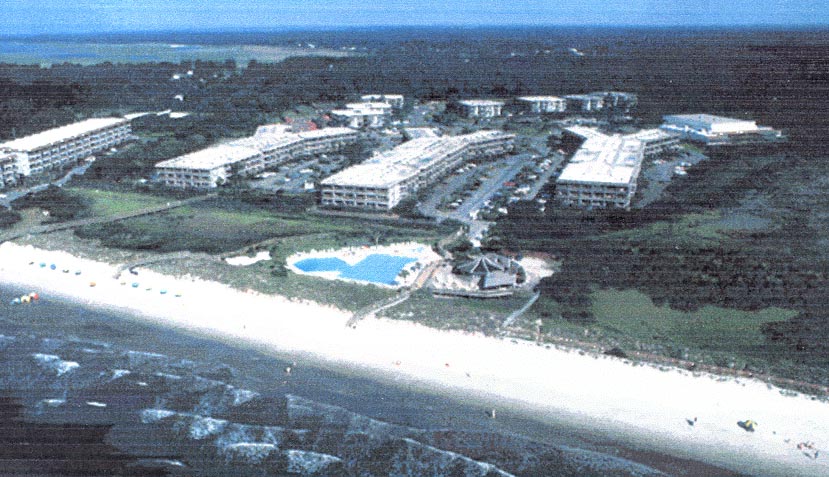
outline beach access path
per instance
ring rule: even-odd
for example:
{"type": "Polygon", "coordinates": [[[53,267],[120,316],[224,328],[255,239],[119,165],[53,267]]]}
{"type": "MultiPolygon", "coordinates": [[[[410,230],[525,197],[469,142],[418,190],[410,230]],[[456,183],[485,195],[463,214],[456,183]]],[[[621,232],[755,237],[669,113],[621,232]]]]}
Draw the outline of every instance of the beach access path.
{"type": "Polygon", "coordinates": [[[817,397],[786,391],[756,379],[727,377],[660,366],[654,366],[581,350],[539,345],[531,341],[496,338],[456,331],[440,331],[404,321],[366,318],[354,329],[345,326],[351,315],[343,310],[310,302],[235,290],[223,284],[187,277],[172,277],[141,269],[139,287],[124,286],[112,277],[119,266],[78,258],[66,253],[6,243],[0,245],[0,283],[39,292],[46,299],[66,299],[82,306],[105,308],[134,319],[221,341],[306,360],[328,368],[418,388],[489,409],[510,410],[502,416],[518,413],[523,418],[580,429],[637,448],[705,462],[750,475],[811,477],[829,474],[829,403],[817,397]],[[736,423],[747,420],[758,423],[753,433],[745,430],[736,423]],[[63,268],[83,271],[81,276],[59,271],[63,268]],[[39,265],[43,263],[56,264],[57,271],[39,265]],[[803,451],[802,443],[810,443],[809,454],[803,451]]]}

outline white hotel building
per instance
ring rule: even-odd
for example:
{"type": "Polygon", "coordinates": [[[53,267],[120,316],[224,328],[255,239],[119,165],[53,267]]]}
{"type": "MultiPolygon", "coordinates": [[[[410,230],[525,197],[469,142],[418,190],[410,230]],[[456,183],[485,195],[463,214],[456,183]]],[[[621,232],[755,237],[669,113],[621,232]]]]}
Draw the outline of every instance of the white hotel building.
{"type": "Polygon", "coordinates": [[[566,111],[567,107],[567,103],[566,99],[554,96],[526,96],[516,98],[516,102],[520,110],[528,113],[537,114],[541,114],[562,113],[566,111]]]}
{"type": "Polygon", "coordinates": [[[455,106],[461,115],[467,118],[489,118],[501,116],[503,108],[505,103],[501,101],[476,99],[472,100],[459,100],[455,106]]]}
{"type": "Polygon", "coordinates": [[[388,103],[394,110],[399,110],[403,108],[405,100],[403,95],[395,94],[370,94],[361,96],[362,103],[368,103],[372,102],[379,103],[388,103]]]}
{"type": "Polygon", "coordinates": [[[297,133],[288,132],[286,128],[277,126],[267,126],[259,128],[255,135],[221,144],[155,164],[156,181],[168,187],[202,189],[215,187],[222,184],[235,175],[242,176],[250,176],[301,157],[337,151],[344,146],[356,142],[359,137],[359,133],[347,128],[328,128],[297,133]]]}
{"type": "Polygon", "coordinates": [[[608,136],[598,133],[589,137],[571,159],[556,181],[556,199],[564,205],[585,208],[605,208],[609,207],[628,208],[636,190],[638,177],[644,156],[644,146],[641,141],[627,137],[617,136],[608,136]]]}
{"type": "Polygon", "coordinates": [[[360,103],[347,103],[345,109],[340,109],[332,110],[330,114],[335,123],[342,126],[346,126],[354,129],[379,128],[385,126],[392,113],[392,105],[384,102],[364,102],[360,103]]]}
{"type": "Polygon", "coordinates": [[[128,119],[111,117],[109,118],[93,118],[5,142],[0,144],[0,170],[2,170],[2,182],[0,188],[16,183],[21,176],[36,175],[77,163],[95,154],[127,141],[131,139],[131,128],[128,119]]]}
{"type": "Polygon", "coordinates": [[[321,202],[323,206],[348,207],[378,210],[390,210],[403,199],[435,181],[464,162],[478,158],[500,156],[512,150],[514,135],[493,131],[480,131],[475,133],[454,137],[424,138],[411,140],[391,150],[378,155],[359,165],[353,166],[323,180],[321,184],[321,202]]]}

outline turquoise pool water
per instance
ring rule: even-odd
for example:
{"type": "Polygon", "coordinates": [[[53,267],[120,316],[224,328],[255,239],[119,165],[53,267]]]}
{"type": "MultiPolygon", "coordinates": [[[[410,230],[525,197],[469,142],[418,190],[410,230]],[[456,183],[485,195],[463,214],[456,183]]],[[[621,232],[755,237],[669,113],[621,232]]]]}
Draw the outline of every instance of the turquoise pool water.
{"type": "Polygon", "coordinates": [[[381,284],[392,285],[396,284],[395,279],[405,265],[417,260],[415,258],[381,254],[372,254],[353,266],[338,258],[310,258],[299,261],[293,264],[299,269],[305,272],[339,272],[339,277],[349,279],[381,284]]]}

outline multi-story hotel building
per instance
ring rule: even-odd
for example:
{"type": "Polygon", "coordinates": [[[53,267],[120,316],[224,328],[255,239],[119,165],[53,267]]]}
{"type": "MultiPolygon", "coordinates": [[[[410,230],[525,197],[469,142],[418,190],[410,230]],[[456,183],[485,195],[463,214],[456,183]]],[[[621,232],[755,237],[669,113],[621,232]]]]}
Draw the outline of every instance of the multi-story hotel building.
{"type": "Polygon", "coordinates": [[[402,109],[404,105],[405,100],[403,95],[395,94],[369,94],[361,96],[363,103],[369,103],[373,102],[386,103],[390,105],[393,109],[398,110],[402,109]]]}
{"type": "Polygon", "coordinates": [[[28,136],[8,141],[0,144],[0,167],[2,167],[3,185],[16,183],[21,176],[36,175],[74,164],[95,154],[127,141],[131,138],[131,129],[129,121],[123,118],[94,118],[48,130],[28,136]]]}
{"type": "Polygon", "coordinates": [[[337,109],[330,112],[332,120],[337,124],[355,129],[378,128],[385,126],[390,118],[392,110],[392,105],[384,102],[365,102],[361,103],[347,103],[345,109],[337,109]]]}
{"type": "Polygon", "coordinates": [[[344,146],[356,142],[359,137],[357,132],[347,128],[328,128],[297,133],[288,132],[284,127],[274,126],[265,126],[259,128],[254,136],[240,139],[217,145],[189,154],[157,163],[155,180],[169,187],[186,188],[211,188],[222,184],[234,176],[249,176],[301,157],[337,151],[344,146]]]}
{"type": "Polygon", "coordinates": [[[467,118],[488,118],[501,116],[504,105],[504,102],[492,100],[479,100],[459,100],[455,106],[456,110],[463,116],[467,118]]]}
{"type": "Polygon", "coordinates": [[[644,156],[644,146],[641,141],[625,137],[598,134],[588,138],[571,159],[556,181],[556,199],[564,205],[586,208],[602,208],[615,207],[627,209],[636,190],[638,177],[644,156]]]}
{"type": "Polygon", "coordinates": [[[500,156],[512,150],[514,135],[496,131],[480,131],[475,133],[460,136],[414,139],[358,165],[353,166],[327,178],[321,182],[321,202],[323,206],[349,207],[378,210],[389,210],[398,204],[401,200],[438,179],[464,162],[474,159],[500,156]]]}
{"type": "Polygon", "coordinates": [[[516,98],[516,103],[520,110],[526,113],[537,114],[561,113],[566,111],[567,101],[563,98],[552,96],[526,96],[516,98]]]}

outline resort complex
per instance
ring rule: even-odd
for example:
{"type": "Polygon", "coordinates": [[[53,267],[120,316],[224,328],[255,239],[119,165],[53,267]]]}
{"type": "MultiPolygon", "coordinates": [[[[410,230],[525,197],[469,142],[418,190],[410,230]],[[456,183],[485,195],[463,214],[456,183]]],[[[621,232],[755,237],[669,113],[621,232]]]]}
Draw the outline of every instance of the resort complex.
{"type": "Polygon", "coordinates": [[[40,174],[52,170],[58,170],[68,165],[74,164],[95,154],[127,141],[131,138],[130,122],[123,118],[108,117],[110,118],[95,118],[48,130],[39,133],[5,142],[0,144],[0,168],[2,168],[2,179],[0,188],[17,183],[21,177],[40,174]]]}
{"type": "Polygon", "coordinates": [[[388,210],[421,188],[433,182],[459,165],[470,160],[500,156],[512,150],[514,135],[496,131],[480,131],[466,135],[449,137],[414,139],[365,162],[342,171],[322,181],[321,203],[325,206],[388,210]]]}
{"type": "Polygon", "coordinates": [[[189,154],[161,162],[155,165],[156,181],[168,187],[187,188],[212,188],[224,183],[233,176],[249,176],[300,157],[336,151],[348,144],[354,143],[360,135],[355,131],[347,128],[328,128],[297,133],[288,132],[286,128],[280,126],[270,127],[266,126],[259,128],[254,136],[217,145],[189,154]]]}

